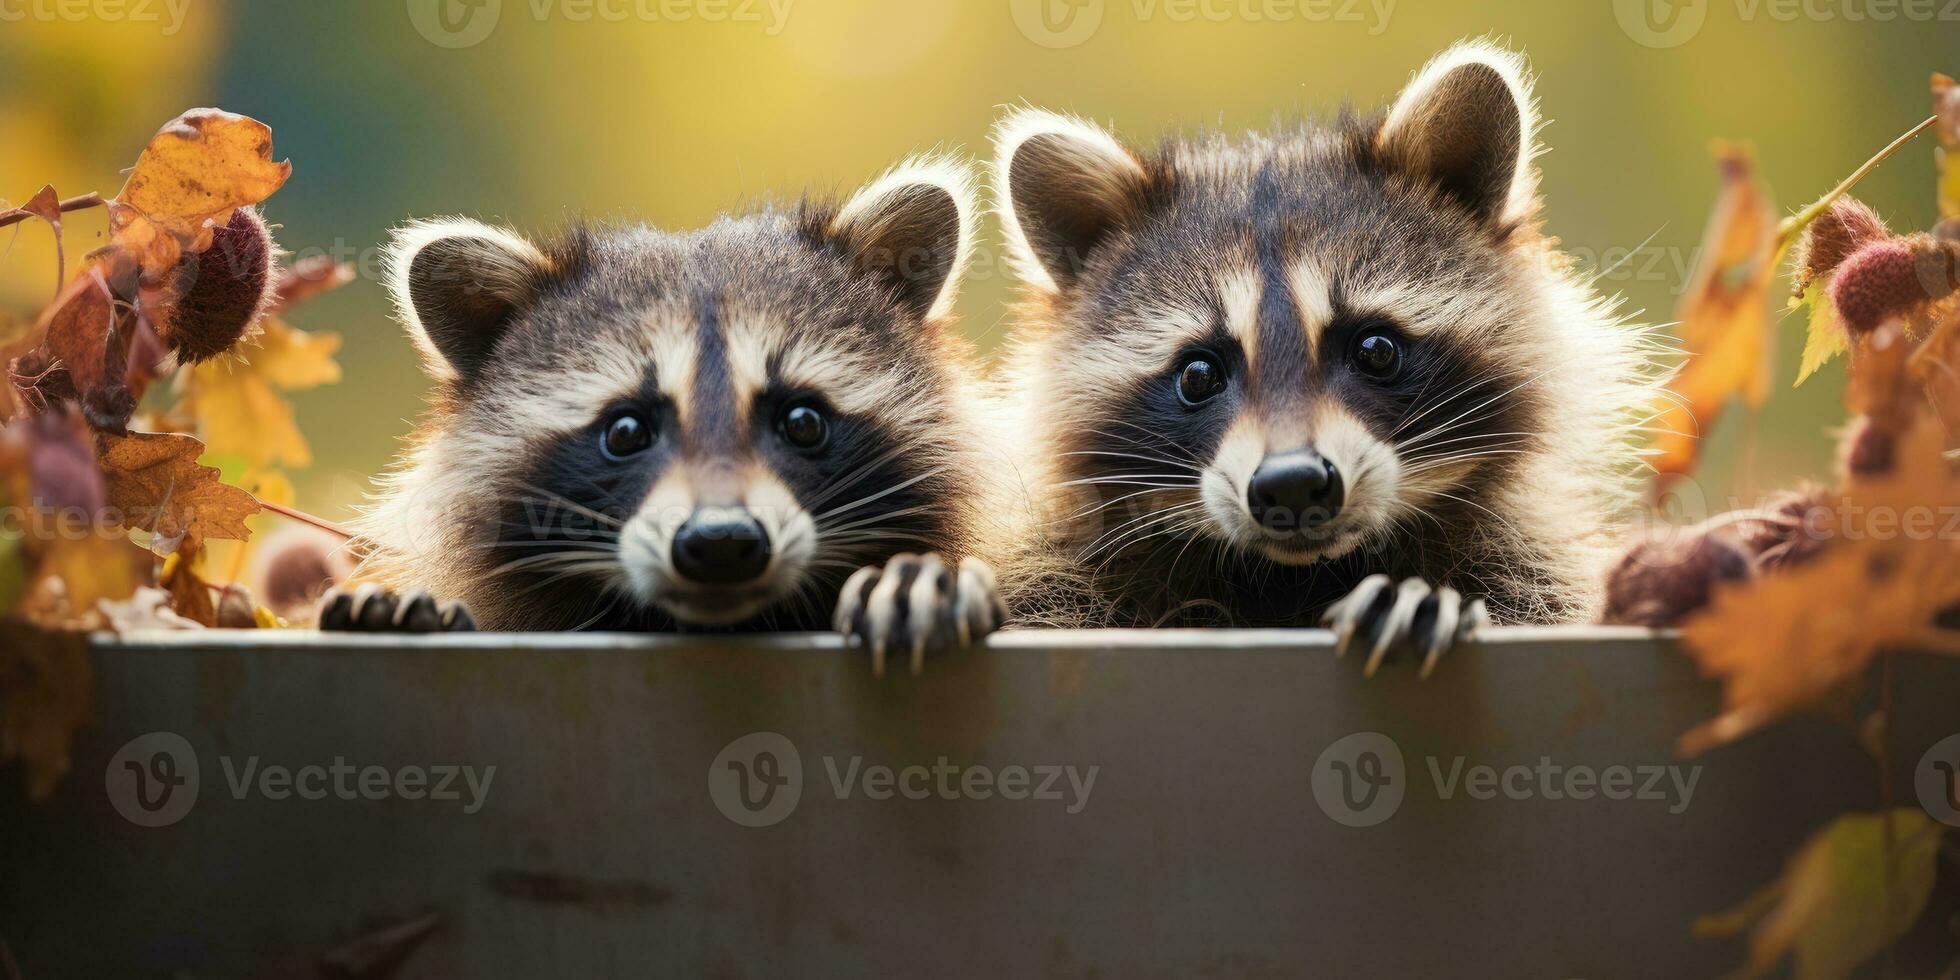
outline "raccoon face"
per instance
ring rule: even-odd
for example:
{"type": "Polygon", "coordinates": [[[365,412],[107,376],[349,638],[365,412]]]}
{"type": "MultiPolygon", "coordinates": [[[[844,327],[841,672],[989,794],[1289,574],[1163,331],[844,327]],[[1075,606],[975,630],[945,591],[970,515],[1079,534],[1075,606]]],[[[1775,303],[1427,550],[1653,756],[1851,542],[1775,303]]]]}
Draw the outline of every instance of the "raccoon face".
{"type": "Polygon", "coordinates": [[[476,529],[455,559],[476,585],[473,606],[496,622],[500,605],[527,611],[511,621],[618,628],[755,625],[805,628],[825,622],[844,576],[895,552],[949,547],[960,477],[947,463],[968,436],[959,419],[960,352],[941,328],[972,242],[970,186],[959,167],[930,159],[901,166],[835,209],[807,206],[798,215],[764,212],[678,235],[644,229],[578,234],[542,249],[510,232],[462,221],[413,226],[397,242],[395,276],[403,313],[439,386],[438,427],[416,454],[420,494],[444,508],[437,521],[476,529]]]}
{"type": "Polygon", "coordinates": [[[999,130],[995,173],[1011,247],[1046,322],[1018,378],[1062,464],[1061,485],[1094,489],[1076,513],[1104,513],[1094,551],[1194,533],[1281,564],[1306,565],[1393,540],[1398,529],[1476,500],[1530,446],[1545,420],[1538,384],[1566,355],[1541,283],[1547,278],[1526,226],[1533,217],[1532,101],[1516,56],[1484,45],[1465,45],[1425,67],[1383,120],[1280,130],[1235,143],[1216,138],[1172,142],[1153,156],[1139,155],[1093,124],[1043,112],[1017,112],[999,130]]]}

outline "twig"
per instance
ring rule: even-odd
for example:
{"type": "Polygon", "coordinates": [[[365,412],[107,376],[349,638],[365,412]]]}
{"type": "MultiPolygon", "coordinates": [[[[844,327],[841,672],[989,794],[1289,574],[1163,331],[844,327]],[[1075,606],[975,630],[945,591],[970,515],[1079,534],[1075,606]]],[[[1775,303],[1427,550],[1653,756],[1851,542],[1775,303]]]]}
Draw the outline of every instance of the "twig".
{"type": "Polygon", "coordinates": [[[334,523],[298,510],[260,499],[259,504],[264,509],[288,518],[314,527],[345,539],[351,539],[355,536],[354,532],[334,523]]]}
{"type": "Polygon", "coordinates": [[[1779,225],[1772,264],[1780,263],[1782,256],[1803,229],[1899,149],[1935,124],[1939,116],[1931,116],[1902,135],[1869,159],[1834,188],[1798,213],[1783,219],[1779,225]]]}
{"type": "MultiPolygon", "coordinates": [[[[96,192],[92,192],[59,201],[58,210],[63,213],[106,205],[107,201],[96,192]]],[[[20,222],[33,215],[16,210],[10,212],[0,213],[0,227],[6,227],[20,222]]]]}

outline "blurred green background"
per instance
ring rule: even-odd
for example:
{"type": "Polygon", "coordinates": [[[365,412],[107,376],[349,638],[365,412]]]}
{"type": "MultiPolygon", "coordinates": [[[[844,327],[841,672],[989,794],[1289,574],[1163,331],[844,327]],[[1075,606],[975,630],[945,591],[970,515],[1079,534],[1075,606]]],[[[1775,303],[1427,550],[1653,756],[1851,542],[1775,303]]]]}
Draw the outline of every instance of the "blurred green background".
{"type": "MultiPolygon", "coordinates": [[[[345,381],[295,399],[318,461],[295,477],[301,506],[337,518],[359,499],[415,416],[424,384],[372,272],[372,247],[408,216],[462,213],[545,231],[576,214],[686,228],[758,199],[849,189],[909,152],[941,146],[985,156],[987,130],[1002,105],[1026,102],[1110,121],[1137,143],[1179,126],[1262,127],[1276,115],[1383,103],[1427,57],[1462,36],[1493,34],[1525,49],[1541,79],[1547,224],[1587,266],[1613,263],[1645,242],[1605,283],[1653,321],[1667,321],[1687,279],[1715,189],[1711,138],[1751,141],[1782,209],[1811,199],[1928,112],[1928,72],[1960,70],[1960,22],[1941,18],[1945,4],[1875,0],[1518,0],[965,0],[452,0],[289,3],[200,0],[0,0],[0,199],[18,202],[49,181],[66,194],[114,190],[152,131],[188,106],[215,105],[266,121],[295,174],[264,210],[291,251],[333,250],[364,265],[359,282],[297,310],[296,326],[343,333],[345,381]]],[[[1839,370],[1791,391],[1802,326],[1792,317],[1779,327],[1777,389],[1747,453],[1734,412],[1713,433],[1702,484],[1714,497],[1747,496],[1826,469],[1830,428],[1841,418],[1839,370]]],[[[1890,161],[1858,191],[1898,228],[1924,228],[1935,219],[1930,141],[1890,161]]],[[[29,316],[49,297],[51,255],[45,229],[25,225],[0,243],[0,307],[29,316]]],[[[1014,284],[988,251],[960,302],[965,330],[989,351],[1010,328],[1004,309],[1014,284]]],[[[102,232],[100,212],[73,216],[69,254],[81,252],[102,232]]]]}

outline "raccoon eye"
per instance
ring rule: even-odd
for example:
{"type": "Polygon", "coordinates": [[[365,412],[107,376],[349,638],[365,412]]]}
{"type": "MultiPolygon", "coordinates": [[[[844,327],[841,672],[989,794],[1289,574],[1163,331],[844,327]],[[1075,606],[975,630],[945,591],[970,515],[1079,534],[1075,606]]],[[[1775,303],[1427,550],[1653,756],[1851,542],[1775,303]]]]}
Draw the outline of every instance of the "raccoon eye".
{"type": "Polygon", "coordinates": [[[828,423],[822,412],[807,404],[797,404],[786,408],[779,422],[779,428],[782,435],[792,446],[808,451],[819,449],[828,441],[828,423]]]}
{"type": "Polygon", "coordinates": [[[1218,394],[1225,388],[1227,377],[1224,367],[1216,358],[1206,352],[1189,355],[1179,366],[1176,377],[1179,397],[1186,405],[1195,406],[1210,399],[1218,394]]]}
{"type": "Polygon", "coordinates": [[[609,459],[620,461],[644,451],[650,447],[653,441],[654,431],[652,424],[639,413],[628,411],[616,415],[607,423],[602,440],[602,450],[609,459]]]}
{"type": "Polygon", "coordinates": [[[1402,355],[1401,346],[1393,336],[1383,332],[1369,332],[1360,335],[1355,342],[1351,354],[1351,360],[1360,371],[1377,378],[1386,379],[1394,376],[1399,369],[1402,355]]]}

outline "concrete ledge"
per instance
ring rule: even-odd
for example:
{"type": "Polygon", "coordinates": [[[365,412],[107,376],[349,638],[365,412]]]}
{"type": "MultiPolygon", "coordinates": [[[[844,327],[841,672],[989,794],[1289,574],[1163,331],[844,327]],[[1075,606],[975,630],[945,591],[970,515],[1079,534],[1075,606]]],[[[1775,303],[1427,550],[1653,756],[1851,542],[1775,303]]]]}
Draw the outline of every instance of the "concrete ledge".
{"type": "MultiPolygon", "coordinates": [[[[1731,906],[1774,877],[1797,844],[1836,814],[1878,806],[1877,773],[1840,725],[1807,718],[1691,762],[1676,758],[1673,740],[1716,708],[1718,694],[1661,635],[1589,628],[1501,630],[1421,683],[1406,669],[1363,682],[1358,662],[1333,658],[1325,631],[1130,631],[1004,634],[915,678],[872,679],[863,658],[826,636],[717,639],[604,635],[480,635],[412,640],[291,633],[137,634],[95,645],[98,714],[55,801],[29,807],[12,772],[0,777],[0,930],[27,977],[307,975],[379,926],[435,913],[441,923],[408,957],[398,977],[689,975],[1237,976],[1467,974],[1502,976],[1716,975],[1742,962],[1741,946],[1690,938],[1694,917],[1731,906]],[[424,798],[447,766],[457,766],[453,801],[424,798]],[[185,779],[194,758],[197,794],[162,793],[158,777],[185,779]],[[892,771],[891,798],[874,798],[882,770],[892,771]],[[303,800],[275,769],[322,797],[303,800]]],[[[1906,659],[1897,689],[1894,800],[1912,802],[1912,761],[1960,727],[1960,660],[1906,659]]],[[[1930,975],[1955,957],[1950,931],[1915,935],[1898,972],[1930,975]]],[[[1935,896],[1941,924],[1960,906],[1950,879],[1935,896]]]]}

